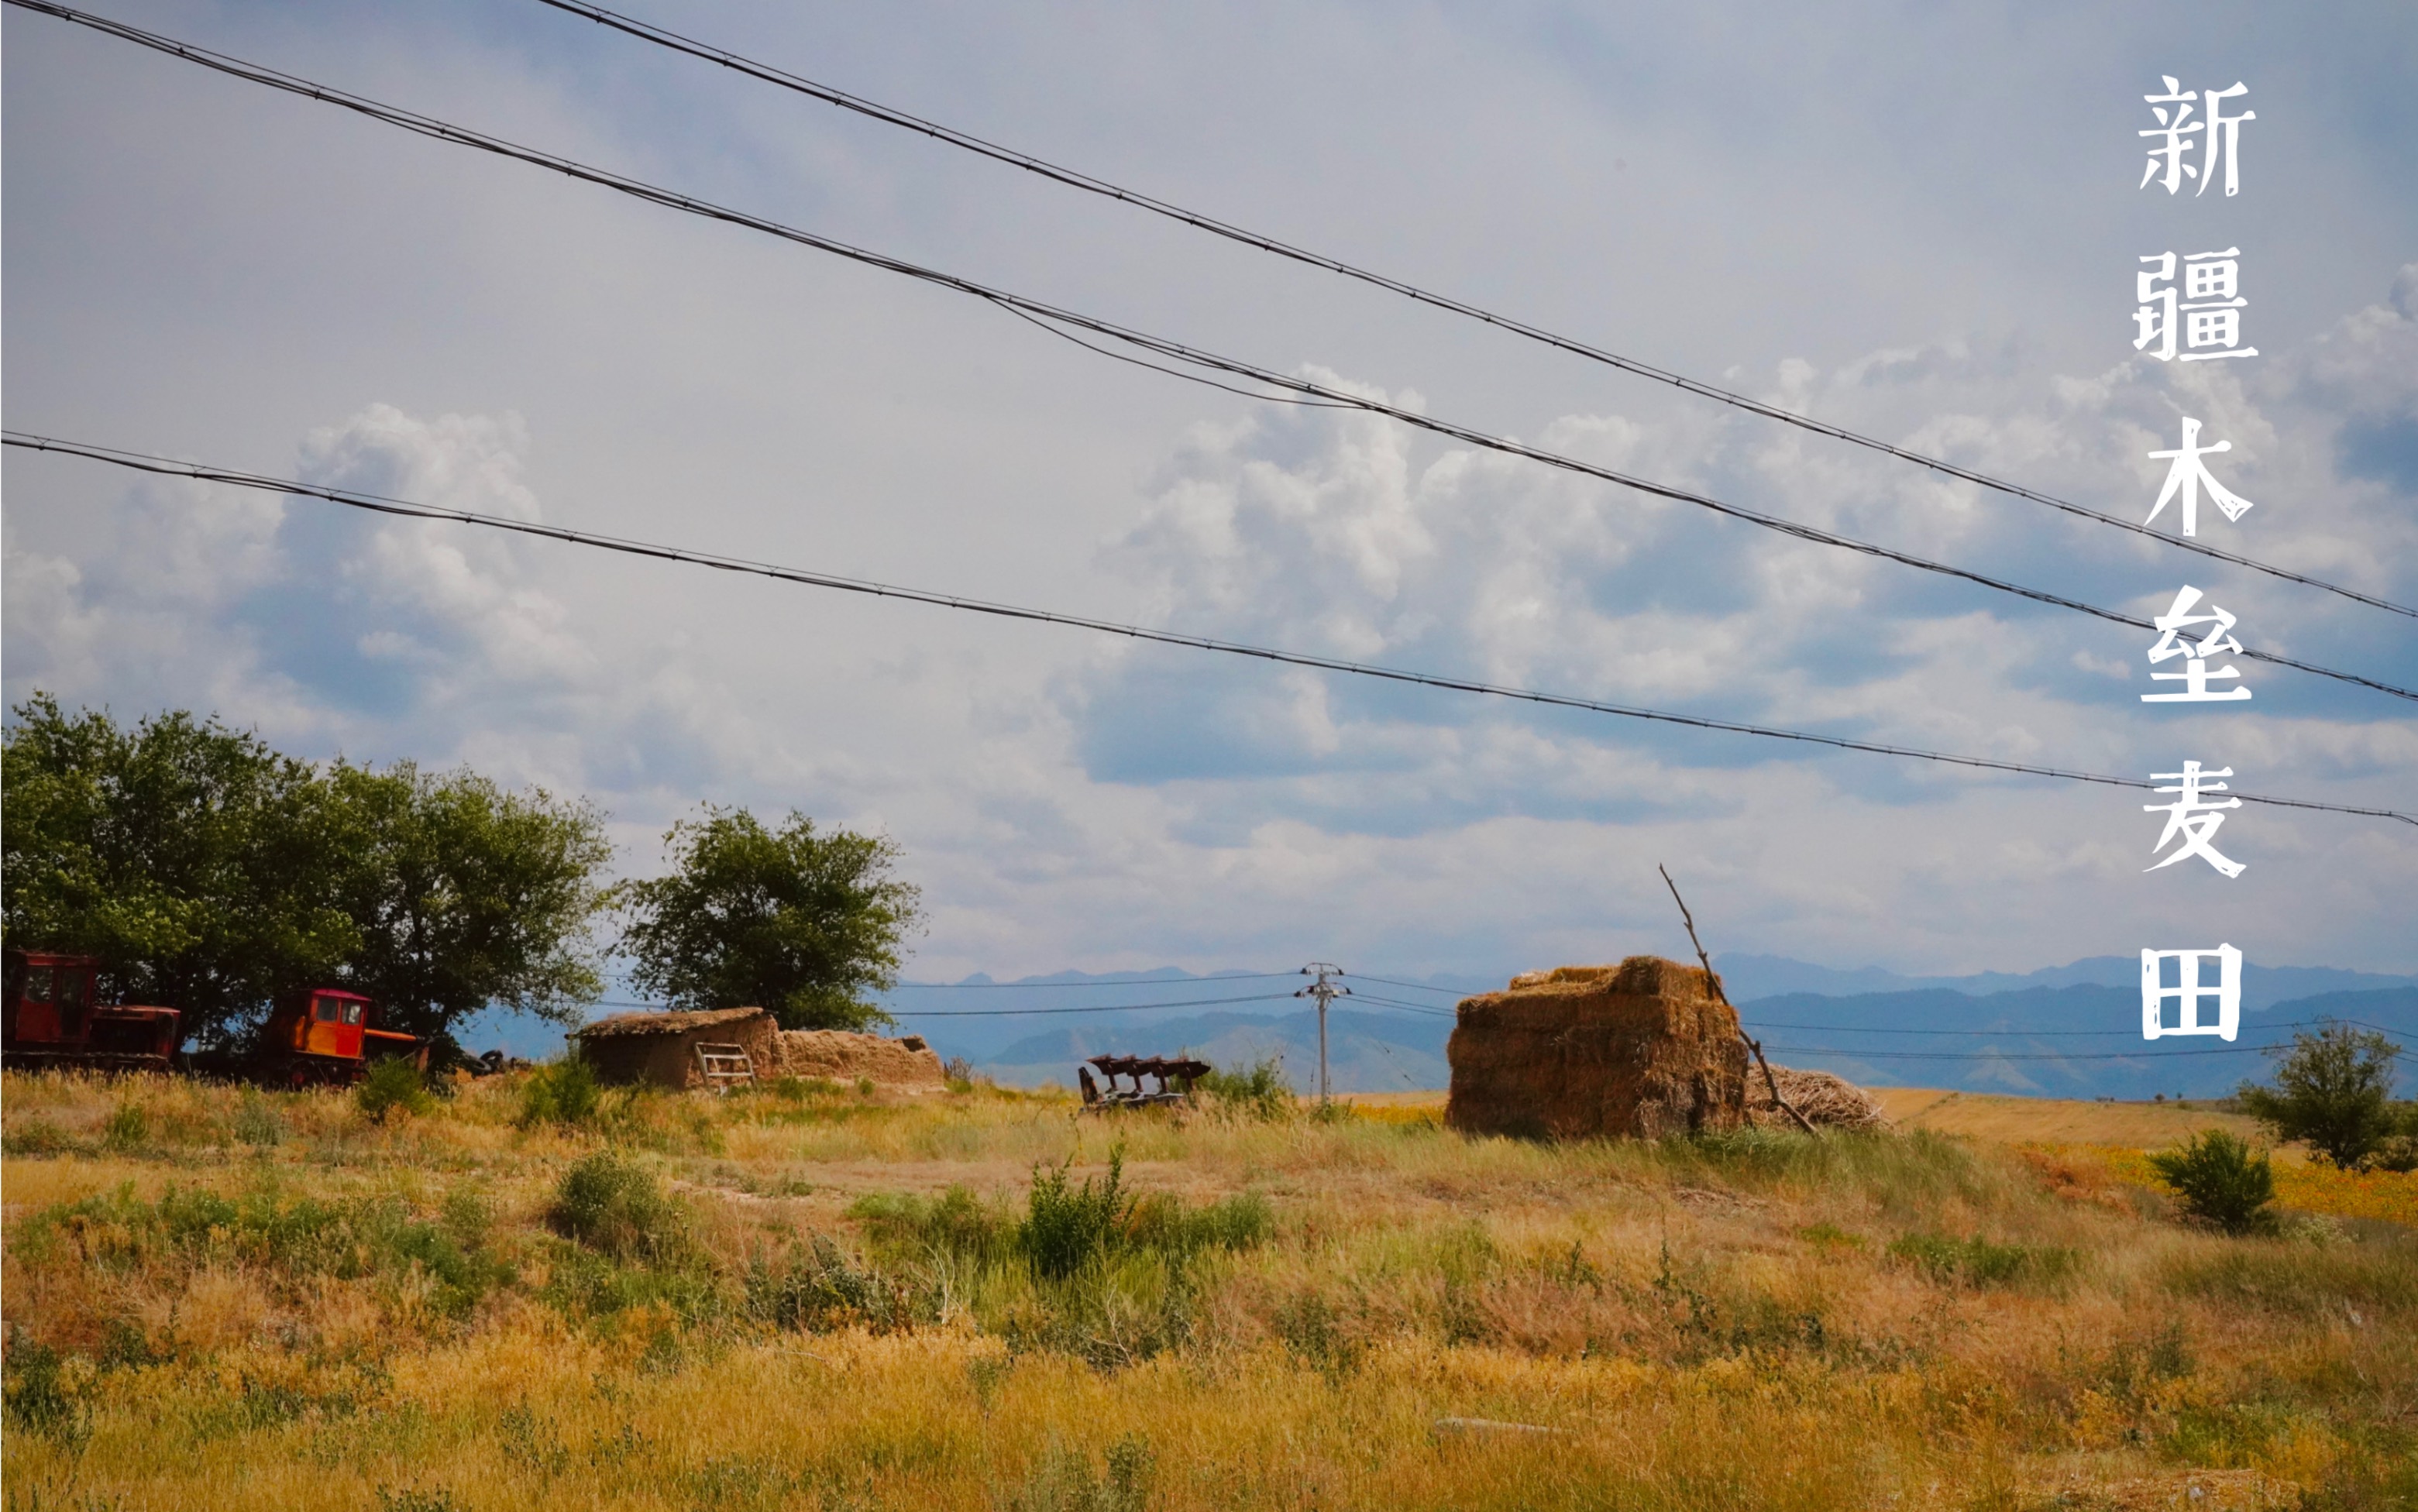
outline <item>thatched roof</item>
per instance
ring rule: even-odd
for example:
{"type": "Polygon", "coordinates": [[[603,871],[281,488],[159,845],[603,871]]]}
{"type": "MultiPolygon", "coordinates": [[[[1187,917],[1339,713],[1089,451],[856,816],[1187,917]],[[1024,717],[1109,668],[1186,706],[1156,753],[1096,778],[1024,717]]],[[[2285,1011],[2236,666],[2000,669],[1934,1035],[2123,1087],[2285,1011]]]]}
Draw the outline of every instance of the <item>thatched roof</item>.
{"type": "Polygon", "coordinates": [[[765,1016],[768,1010],[758,1007],[741,1007],[719,1010],[644,1012],[620,1015],[596,1021],[574,1032],[577,1038],[612,1038],[680,1034],[726,1024],[734,1024],[765,1016]]]}

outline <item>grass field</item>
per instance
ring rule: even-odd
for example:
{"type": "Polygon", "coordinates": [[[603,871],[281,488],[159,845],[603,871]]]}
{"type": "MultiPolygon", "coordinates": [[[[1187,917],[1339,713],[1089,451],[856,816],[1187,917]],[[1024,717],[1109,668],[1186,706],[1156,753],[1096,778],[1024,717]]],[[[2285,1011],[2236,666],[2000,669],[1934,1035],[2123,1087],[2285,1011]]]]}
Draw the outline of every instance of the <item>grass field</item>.
{"type": "Polygon", "coordinates": [[[977,1090],[908,1100],[802,1083],[727,1097],[619,1094],[572,1123],[538,1119],[526,1079],[469,1083],[425,1110],[370,1118],[346,1095],[10,1075],[0,1078],[5,1131],[6,1498],[9,1508],[359,1508],[401,1512],[512,1508],[1904,1507],[2391,1507],[2418,1497],[2418,1238],[2393,1209],[2293,1221],[2283,1237],[2228,1240],[2182,1226],[2125,1160],[2198,1115],[2132,1105],[2037,1105],[2030,1125],[1996,1097],[1905,1107],[1900,1133],[1815,1140],[1778,1134],[1553,1147],[1451,1135],[1417,1097],[1316,1114],[1081,1117],[1065,1099],[977,1090]]]}

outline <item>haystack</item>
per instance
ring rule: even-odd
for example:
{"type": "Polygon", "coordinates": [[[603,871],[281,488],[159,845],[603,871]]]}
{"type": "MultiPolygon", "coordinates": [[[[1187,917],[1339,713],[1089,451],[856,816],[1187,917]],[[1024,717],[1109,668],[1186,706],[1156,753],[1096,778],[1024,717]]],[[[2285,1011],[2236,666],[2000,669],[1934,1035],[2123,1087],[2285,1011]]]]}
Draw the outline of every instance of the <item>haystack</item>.
{"type": "Polygon", "coordinates": [[[696,1052],[699,1044],[741,1046],[760,1072],[773,1051],[776,1028],[773,1014],[759,1006],[728,1009],[624,1014],[600,1020],[574,1032],[582,1057],[595,1069],[599,1079],[612,1083],[644,1082],[673,1089],[707,1085],[696,1052]]]}
{"type": "MultiPolygon", "coordinates": [[[[1864,1090],[1831,1074],[1773,1065],[1771,1070],[1782,1096],[1816,1126],[1859,1130],[1880,1130],[1890,1123],[1879,1104],[1864,1090]]],[[[1746,1112],[1750,1122],[1760,1127],[1795,1128],[1795,1122],[1774,1103],[1759,1070],[1748,1074],[1746,1112]]]]}
{"type": "Polygon", "coordinates": [[[852,1082],[865,1078],[881,1086],[937,1089],[946,1084],[942,1061],[921,1036],[910,1035],[894,1039],[873,1034],[834,1031],[786,1031],[778,1033],[773,1061],[761,1067],[764,1075],[812,1077],[852,1082]]]}
{"type": "Polygon", "coordinates": [[[1660,958],[1638,955],[1614,966],[1569,967],[1514,977],[1507,990],[1463,1000],[1447,1049],[1451,1079],[1446,1123],[1461,1130],[1534,1138],[1645,1137],[1739,1127],[1744,1121],[1747,1058],[1735,1012],[1714,994],[1705,970],[1660,958]]]}

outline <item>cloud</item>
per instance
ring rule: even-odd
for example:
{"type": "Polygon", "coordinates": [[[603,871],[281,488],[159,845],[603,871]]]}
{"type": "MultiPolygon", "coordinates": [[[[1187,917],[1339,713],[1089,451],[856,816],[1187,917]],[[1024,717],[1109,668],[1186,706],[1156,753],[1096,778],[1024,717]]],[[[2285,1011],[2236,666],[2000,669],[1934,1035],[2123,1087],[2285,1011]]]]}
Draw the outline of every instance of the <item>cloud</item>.
{"type": "MultiPolygon", "coordinates": [[[[1406,428],[1354,413],[1293,407],[1196,432],[1157,480],[1154,503],[1108,553],[1112,570],[1145,586],[1165,624],[1184,632],[1554,692],[2050,764],[2128,770],[2194,714],[2146,710],[2142,634],[1745,527],[1495,452],[1420,446],[1406,428]]],[[[1667,771],[1791,759],[1787,750],[1292,670],[1216,665],[1170,680],[1163,656],[1139,653],[1094,671],[1067,694],[1092,776],[1121,783],[1236,781],[1294,781],[1284,811],[1386,832],[1460,825],[1474,813],[1628,813],[1656,798],[1604,783],[1603,766],[1651,759],[1649,790],[1684,811],[1704,800],[1667,771]]],[[[1718,414],[1651,428],[1621,415],[1567,415],[1543,429],[1544,448],[2145,614],[2164,609],[2183,572],[2239,603],[2252,642],[2290,647],[2318,633],[2351,665],[2394,671],[2386,618],[2271,582],[1768,422],[1718,414]],[[2375,622],[2345,635],[2334,627],[2361,614],[2375,622]]],[[[2059,474],[2136,480],[2111,507],[2137,513],[2159,481],[2150,459],[2186,407],[2222,417],[2238,448],[2226,458],[2275,500],[2264,516],[2305,536],[2332,529],[2364,485],[2277,445],[2334,386],[2385,395],[2399,381],[2400,315],[2354,313],[2310,361],[2323,379],[2288,370],[2254,397],[2230,374],[2127,366],[2044,386],[1958,351],[1875,353],[1829,374],[1783,363],[1766,397],[1848,416],[1882,373],[1982,384],[1993,405],[1913,418],[1908,443],[2055,487],[2059,474]]],[[[2226,734],[2268,752],[2404,748],[2410,725],[2390,701],[2252,664],[2259,706],[2227,711],[2226,734]]],[[[1929,803],[1936,786],[1869,759],[1839,779],[1865,794],[1929,803]]],[[[2354,577],[2371,590],[2418,597],[2409,559],[2371,553],[2354,577]]],[[[2259,551],[2211,514],[2210,535],[2259,551]]]]}
{"type": "MultiPolygon", "coordinates": [[[[47,23],[10,19],[8,389],[15,424],[530,517],[1373,661],[1915,744],[2147,773],[2189,756],[2236,767],[2244,785],[2409,805],[2412,724],[2395,702],[2261,666],[2252,712],[2145,710],[2141,636],[1344,414],[1259,408],[1097,360],[976,305],[378,129],[47,23]]],[[[142,484],[9,457],[5,682],[118,709],[211,708],[302,754],[455,762],[599,798],[643,870],[662,822],[706,798],[890,831],[935,909],[919,970],[1385,960],[1415,974],[1676,948],[1653,862],[1672,861],[1724,948],[1947,971],[2229,937],[2260,957],[2418,967],[2393,905],[2418,884],[2408,842],[2376,822],[2245,811],[2228,827],[2245,878],[2150,877],[2140,795],[1976,776],[1110,642],[183,484],[142,484]]],[[[719,17],[727,41],[1185,201],[1656,361],[2137,519],[2184,413],[2233,443],[2227,478],[2258,508],[2213,540],[2405,602],[2418,597],[2416,273],[2398,78],[2410,19],[2333,16],[2320,27],[2220,3],[2188,34],[2103,8],[2006,20],[1950,8],[1918,28],[1722,5],[1594,29],[1561,13],[1442,8],[1407,23],[1312,5],[1223,20],[1150,6],[1082,15],[1045,4],[918,28],[894,15],[719,17]],[[2263,59],[2244,194],[2185,204],[2134,193],[2137,96],[2161,69],[2207,75],[2247,38],[2263,59]],[[2130,357],[2129,276],[2141,251],[2240,242],[2260,360],[2166,369],[2130,357]]],[[[2189,580],[2237,614],[2253,644],[2418,682],[2407,621],[2198,559],[1603,371],[638,50],[536,8],[222,8],[206,19],[128,0],[134,19],[914,258],[1274,365],[1299,363],[1556,450],[2142,614],[2189,580]]]]}

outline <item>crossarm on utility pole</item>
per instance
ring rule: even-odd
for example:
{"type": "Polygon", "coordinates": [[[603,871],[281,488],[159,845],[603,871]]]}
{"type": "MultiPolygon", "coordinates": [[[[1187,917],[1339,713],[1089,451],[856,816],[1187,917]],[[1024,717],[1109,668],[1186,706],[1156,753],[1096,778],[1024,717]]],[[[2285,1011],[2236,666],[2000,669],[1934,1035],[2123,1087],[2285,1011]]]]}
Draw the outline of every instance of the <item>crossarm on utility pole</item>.
{"type": "MultiPolygon", "coordinates": [[[[1735,1011],[1735,1006],[1730,1004],[1694,927],[1691,915],[1665,866],[1657,865],[1680,909],[1685,926],[1716,999],[1735,1011]]],[[[1761,1069],[1773,1101],[1810,1135],[1820,1138],[1820,1130],[1781,1094],[1774,1076],[1758,1041],[1748,1035],[1741,1024],[1738,1035],[1753,1055],[1761,1069]]]]}

